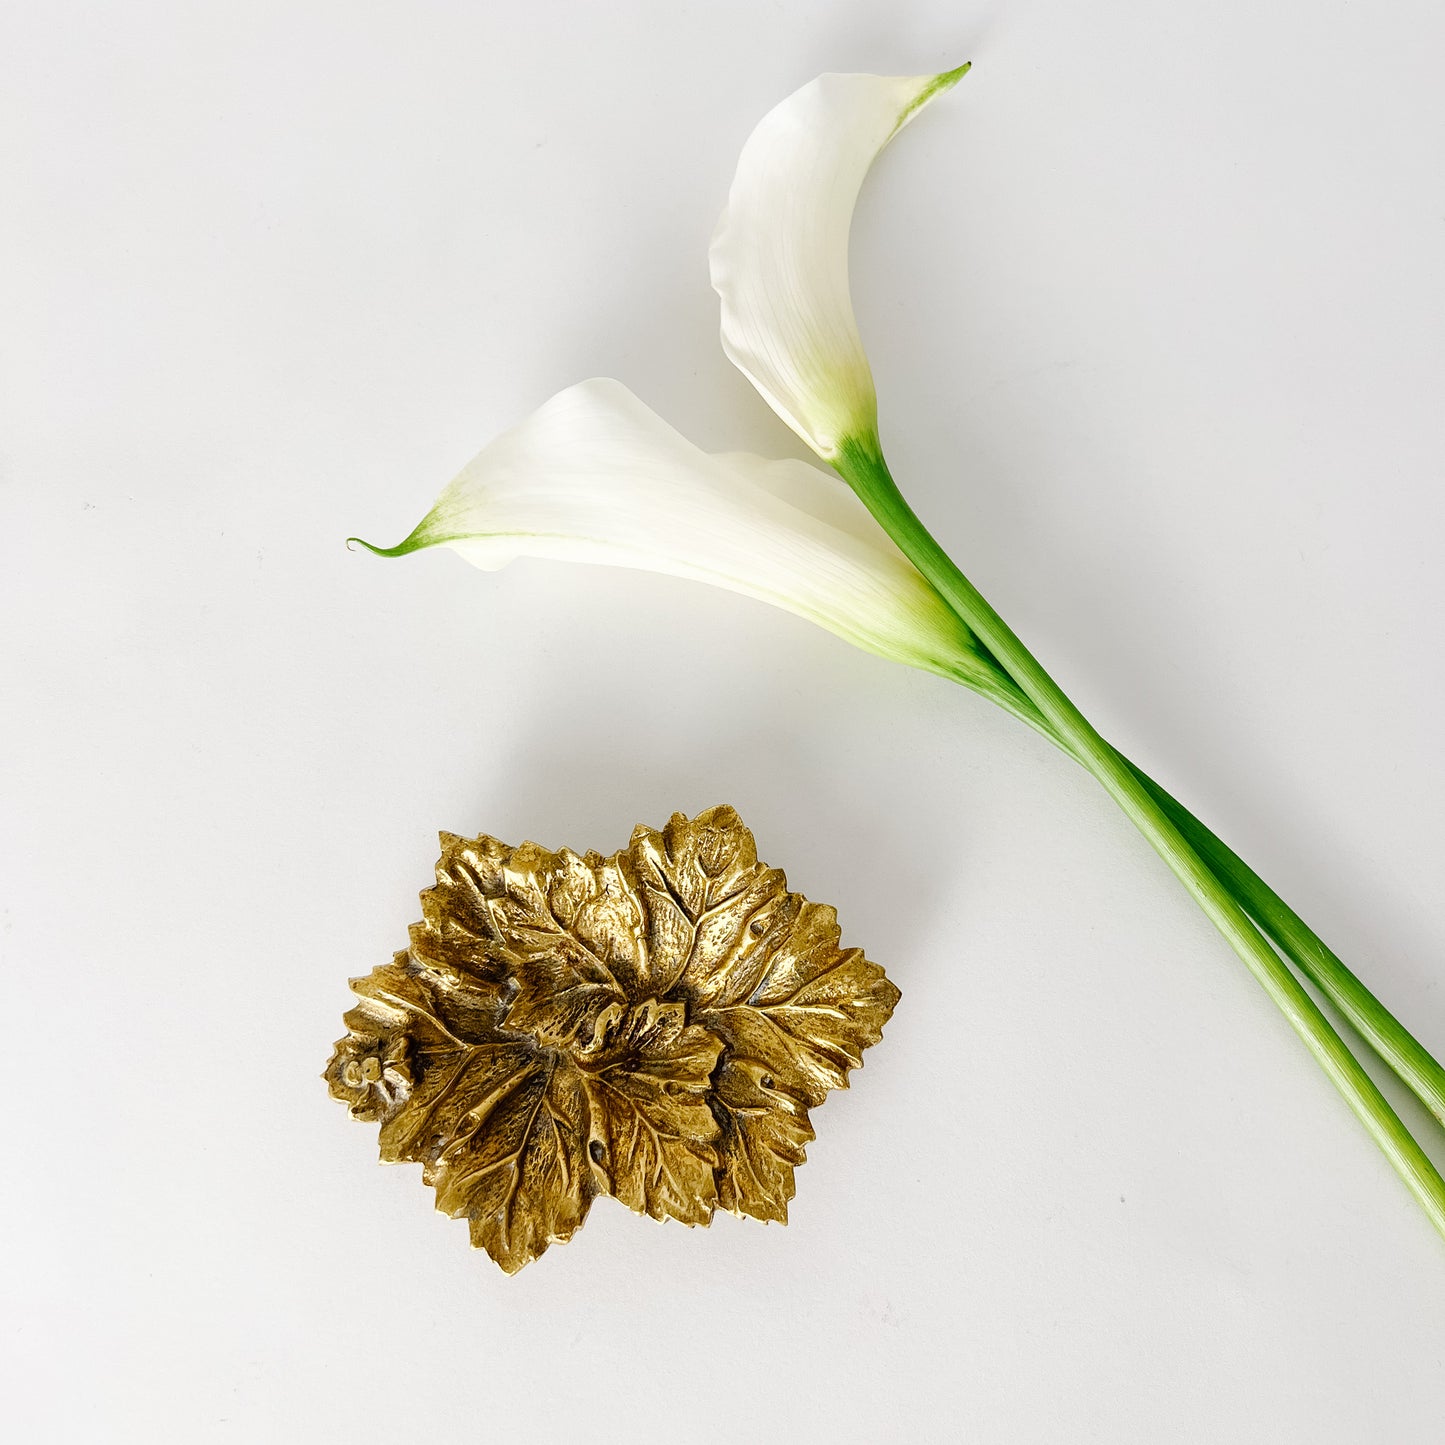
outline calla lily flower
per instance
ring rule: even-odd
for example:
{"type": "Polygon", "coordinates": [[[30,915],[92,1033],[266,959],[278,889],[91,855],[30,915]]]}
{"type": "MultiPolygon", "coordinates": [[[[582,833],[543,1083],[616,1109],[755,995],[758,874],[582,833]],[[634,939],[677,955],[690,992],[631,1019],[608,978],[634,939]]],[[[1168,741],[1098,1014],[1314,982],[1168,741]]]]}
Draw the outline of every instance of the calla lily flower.
{"type": "Polygon", "coordinates": [[[852,308],[848,269],[849,232],[859,189],[875,158],[929,100],[953,86],[971,66],[967,64],[938,75],[887,77],[864,74],[824,74],[795,92],[766,115],[746,141],[710,252],[711,282],[722,299],[722,347],[781,418],[821,457],[832,462],[849,446],[876,452],[877,405],[873,380],[852,308]]]}
{"type": "Polygon", "coordinates": [[[700,580],[761,599],[815,622],[867,651],[976,685],[992,673],[978,657],[972,635],[878,526],[856,497],[809,463],[737,453],[708,454],[693,445],[615,380],[594,378],[560,392],[522,423],[493,441],[447,486],[414,531],[396,547],[383,548],[361,543],[380,555],[397,556],[446,545],[480,568],[494,570],[521,556],[625,566],[700,580]]]}

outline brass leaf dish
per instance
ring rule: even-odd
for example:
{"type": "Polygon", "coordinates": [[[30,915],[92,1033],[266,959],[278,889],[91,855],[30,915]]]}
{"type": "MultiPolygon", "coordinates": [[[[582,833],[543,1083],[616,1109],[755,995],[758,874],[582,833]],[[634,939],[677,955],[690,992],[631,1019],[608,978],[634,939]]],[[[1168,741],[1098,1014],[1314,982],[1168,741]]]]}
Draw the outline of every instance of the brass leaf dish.
{"type": "Polygon", "coordinates": [[[611,856],[443,835],[435,886],[422,894],[423,921],[410,928],[410,948],[351,986],[359,997],[324,1075],[357,1119],[379,1123],[382,1159],[419,1162],[440,1210],[469,1221],[472,1240],[510,1274],[577,1231],[597,1195],[610,1194],[639,1213],[707,1225],[716,1209],[785,1223],[797,1168],[814,1133],[808,1116],[879,1038],[900,993],[858,949],[841,949],[835,910],[788,891],[784,874],[759,862],[752,835],[731,807],[716,807],[690,821],[677,813],[661,831],[639,825],[628,848],[611,856]]]}

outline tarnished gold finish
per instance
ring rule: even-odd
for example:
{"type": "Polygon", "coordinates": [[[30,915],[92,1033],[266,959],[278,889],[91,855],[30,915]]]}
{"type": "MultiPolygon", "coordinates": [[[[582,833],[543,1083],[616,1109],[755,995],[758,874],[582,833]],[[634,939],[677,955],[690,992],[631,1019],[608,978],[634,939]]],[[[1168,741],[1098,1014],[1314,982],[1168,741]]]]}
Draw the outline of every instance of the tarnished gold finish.
{"type": "Polygon", "coordinates": [[[628,849],[609,857],[442,835],[442,854],[407,951],[350,986],[359,995],[324,1077],[359,1119],[379,1122],[382,1159],[420,1162],[441,1210],[469,1220],[472,1240],[510,1274],[572,1235],[599,1194],[611,1194],[636,1211],[705,1226],[716,1208],[785,1223],[797,1168],[813,1135],[807,1111],[846,1081],[893,1011],[899,991],[858,949],[841,950],[835,910],[788,892],[784,874],[759,862],[752,835],[731,807],[716,807],[689,821],[679,813],[660,831],[638,826],[628,849]]]}

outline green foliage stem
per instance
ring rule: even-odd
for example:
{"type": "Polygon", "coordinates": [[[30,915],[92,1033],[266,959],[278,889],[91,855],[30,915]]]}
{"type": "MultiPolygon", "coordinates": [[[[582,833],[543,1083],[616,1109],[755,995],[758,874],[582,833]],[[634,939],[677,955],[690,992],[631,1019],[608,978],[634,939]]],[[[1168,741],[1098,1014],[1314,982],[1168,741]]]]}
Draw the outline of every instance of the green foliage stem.
{"type": "MultiPolygon", "coordinates": [[[[1028,703],[1028,709],[1009,708],[1028,720],[1027,711],[1036,711],[1041,727],[1095,776],[1179,879],[1270,996],[1421,1205],[1439,1233],[1445,1237],[1445,1182],[1363,1067],[1293,973],[1263,935],[1231,887],[1206,858],[1208,854],[1234,883],[1248,885],[1256,876],[1101,737],[967,577],[954,564],[903,498],[875,442],[845,442],[833,464],[900,548],[968,626],[1028,703]]],[[[1283,928],[1289,921],[1262,893],[1254,890],[1259,908],[1283,928]]],[[[1343,966],[1318,968],[1324,956],[1316,950],[1309,955],[1322,976],[1339,987],[1343,966]]],[[[1301,925],[1285,927],[1301,950],[1315,936],[1301,925]]],[[[1356,981],[1355,1009],[1374,998],[1356,981]]],[[[1379,1022],[1367,1005],[1360,1015],[1368,1022],[1379,1022]]]]}

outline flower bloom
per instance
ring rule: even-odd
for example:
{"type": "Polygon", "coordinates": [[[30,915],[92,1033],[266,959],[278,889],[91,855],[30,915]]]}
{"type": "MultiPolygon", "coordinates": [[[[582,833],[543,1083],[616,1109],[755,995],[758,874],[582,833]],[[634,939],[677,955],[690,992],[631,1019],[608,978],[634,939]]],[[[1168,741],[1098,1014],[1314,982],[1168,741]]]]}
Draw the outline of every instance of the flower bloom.
{"type": "Polygon", "coordinates": [[[497,569],[521,555],[624,566],[701,580],[766,601],[813,621],[863,649],[959,680],[982,671],[972,636],[850,493],[818,469],[798,460],[768,460],[745,453],[708,454],[695,447],[616,381],[595,378],[567,389],[485,448],[445,489],[412,533],[396,547],[370,549],[388,557],[445,545],[483,569],[497,569]]]}
{"type": "Polygon", "coordinates": [[[876,156],[930,99],[954,85],[970,66],[935,75],[893,78],[864,74],[825,74],[804,86],[765,115],[745,144],[710,252],[711,280],[722,301],[722,347],[779,416],[822,458],[833,462],[848,444],[876,451],[877,405],[872,375],[859,335],[849,290],[848,245],[852,216],[860,188],[876,156]]]}

